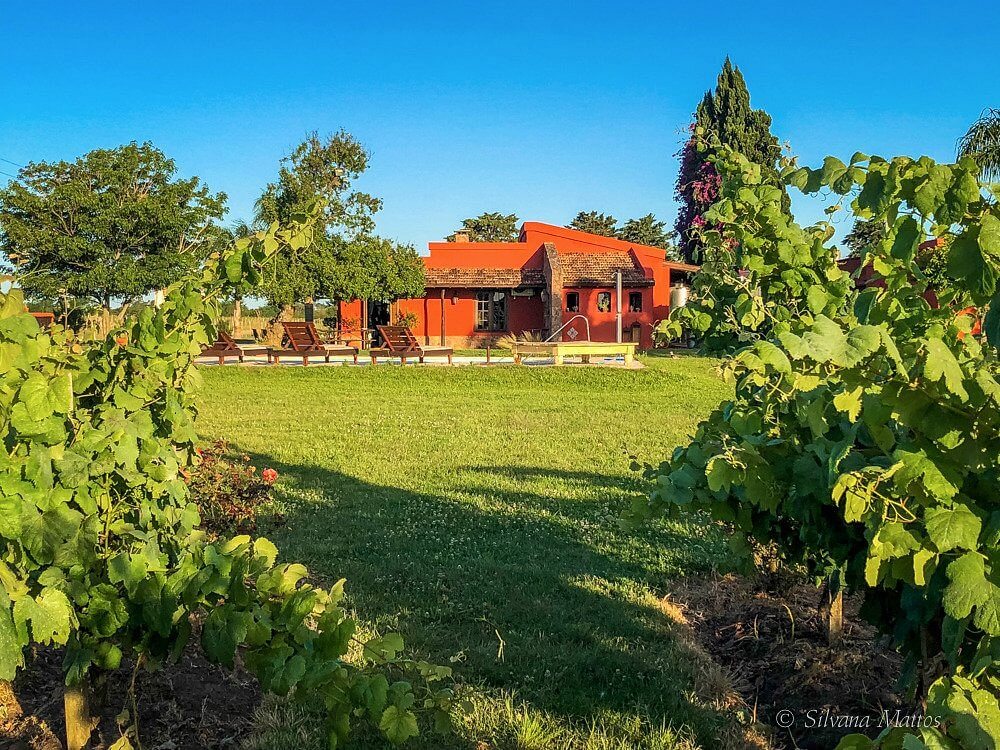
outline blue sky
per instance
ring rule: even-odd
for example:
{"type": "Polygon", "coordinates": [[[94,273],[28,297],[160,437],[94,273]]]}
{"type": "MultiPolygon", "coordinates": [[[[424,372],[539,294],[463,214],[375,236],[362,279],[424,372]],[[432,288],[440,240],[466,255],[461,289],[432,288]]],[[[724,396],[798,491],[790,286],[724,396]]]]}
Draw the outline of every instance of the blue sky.
{"type": "MultiPolygon", "coordinates": [[[[385,199],[377,224],[380,234],[418,245],[442,238],[465,217],[489,210],[515,212],[522,218],[565,224],[579,210],[602,210],[623,219],[651,212],[672,222],[676,212],[672,196],[682,129],[728,53],[747,77],[754,105],[770,111],[774,133],[807,163],[819,163],[827,153],[848,157],[855,151],[953,158],[956,140],[985,106],[1000,106],[1000,11],[991,3],[755,3],[439,2],[24,2],[0,0],[0,160],[0,171],[11,173],[28,160],[70,159],[93,148],[149,139],[176,160],[183,175],[198,174],[213,188],[229,194],[230,219],[248,216],[263,186],[276,175],[278,160],[309,131],[349,130],[372,151],[372,166],[358,185],[385,199]]],[[[818,207],[796,202],[797,213],[809,221],[820,216],[818,207]]]]}

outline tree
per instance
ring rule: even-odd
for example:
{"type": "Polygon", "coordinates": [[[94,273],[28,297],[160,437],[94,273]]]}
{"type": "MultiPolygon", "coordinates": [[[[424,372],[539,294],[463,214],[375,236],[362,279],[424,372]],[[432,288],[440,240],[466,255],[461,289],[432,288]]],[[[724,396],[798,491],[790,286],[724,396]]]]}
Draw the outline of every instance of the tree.
{"type": "MultiPolygon", "coordinates": [[[[680,152],[681,162],[675,195],[681,206],[675,227],[682,254],[690,261],[697,261],[702,244],[698,237],[704,222],[703,215],[718,194],[719,178],[709,159],[721,147],[730,147],[761,167],[769,175],[777,177],[776,165],[781,153],[778,141],[770,132],[771,118],[765,111],[751,109],[749,92],[742,74],[727,57],[719,74],[715,91],[707,91],[695,112],[690,136],[680,152]]],[[[781,205],[786,211],[791,203],[785,193],[781,205]]]]}
{"type": "Polygon", "coordinates": [[[49,298],[65,295],[89,299],[109,309],[113,300],[130,302],[153,290],[165,287],[224,241],[224,233],[216,222],[224,213],[226,196],[222,193],[213,194],[196,178],[180,179],[174,162],[150,143],[132,143],[112,149],[96,149],[72,162],[32,163],[21,169],[17,178],[0,191],[0,247],[15,268],[26,295],[49,298]]]}
{"type": "Polygon", "coordinates": [[[373,231],[375,227],[374,215],[383,207],[381,200],[367,193],[351,190],[351,183],[368,169],[370,155],[360,142],[343,129],[322,140],[314,130],[286,157],[282,159],[277,182],[268,185],[256,206],[256,218],[259,223],[269,223],[281,220],[300,210],[318,197],[325,203],[323,234],[339,233],[349,236],[373,231]]]}
{"type": "Polygon", "coordinates": [[[454,242],[456,233],[468,233],[470,242],[512,242],[517,241],[519,234],[519,220],[515,213],[506,215],[498,212],[485,212],[478,216],[463,220],[461,227],[445,239],[450,242],[454,242]]]}
{"type": "Polygon", "coordinates": [[[353,136],[342,130],[323,140],[314,131],[282,161],[277,182],[270,184],[257,202],[255,224],[265,226],[275,221],[282,221],[319,198],[325,205],[321,226],[310,245],[298,253],[279,255],[260,289],[269,303],[282,310],[307,299],[328,299],[336,301],[355,299],[375,299],[387,301],[403,296],[418,296],[423,293],[423,266],[414,248],[374,237],[375,214],[382,206],[381,200],[367,193],[351,190],[351,183],[368,168],[369,154],[353,136]]]}
{"type": "Polygon", "coordinates": [[[666,222],[658,221],[654,215],[650,213],[640,218],[626,221],[618,231],[616,236],[623,241],[667,249],[671,247],[670,233],[666,229],[666,222]]]}
{"type": "Polygon", "coordinates": [[[849,252],[849,257],[861,257],[871,248],[882,241],[886,235],[886,230],[883,224],[874,220],[856,219],[851,231],[845,236],[843,241],[849,252]]]}
{"type": "Polygon", "coordinates": [[[614,216],[594,211],[585,212],[581,211],[575,217],[567,227],[587,233],[608,237],[617,237],[618,233],[617,220],[614,216]]]}
{"type": "Polygon", "coordinates": [[[1000,179],[1000,109],[988,108],[982,112],[979,119],[974,123],[959,142],[959,155],[972,157],[981,170],[981,175],[984,180],[994,181],[1000,179]]]}

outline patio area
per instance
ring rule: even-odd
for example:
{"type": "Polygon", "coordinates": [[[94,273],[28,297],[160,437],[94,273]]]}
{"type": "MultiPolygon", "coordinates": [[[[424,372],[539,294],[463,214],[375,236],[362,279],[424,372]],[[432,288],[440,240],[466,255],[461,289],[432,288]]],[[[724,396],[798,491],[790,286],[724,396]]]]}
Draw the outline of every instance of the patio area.
{"type": "MultiPolygon", "coordinates": [[[[473,350],[466,352],[460,351],[453,355],[451,366],[469,366],[518,365],[530,367],[551,367],[557,364],[554,356],[533,357],[516,364],[513,354],[504,350],[491,350],[488,357],[485,350],[473,350]]],[[[591,355],[588,362],[582,362],[583,357],[564,357],[559,366],[582,367],[611,367],[621,369],[641,369],[645,366],[635,357],[627,364],[622,357],[599,357],[591,355]]],[[[329,367],[334,366],[373,367],[371,359],[367,354],[367,350],[360,350],[356,364],[351,355],[331,355],[329,363],[323,359],[310,361],[308,367],[329,367]]],[[[245,354],[242,362],[231,360],[225,362],[225,366],[264,367],[276,367],[275,362],[269,362],[266,353],[245,354]]],[[[405,366],[449,367],[446,358],[429,357],[422,363],[409,359],[405,366]]],[[[206,355],[196,359],[199,366],[221,366],[217,357],[206,355]]],[[[280,366],[304,367],[302,361],[294,358],[281,359],[280,366]]],[[[403,363],[398,359],[378,359],[374,366],[392,365],[399,366],[403,363]]]]}

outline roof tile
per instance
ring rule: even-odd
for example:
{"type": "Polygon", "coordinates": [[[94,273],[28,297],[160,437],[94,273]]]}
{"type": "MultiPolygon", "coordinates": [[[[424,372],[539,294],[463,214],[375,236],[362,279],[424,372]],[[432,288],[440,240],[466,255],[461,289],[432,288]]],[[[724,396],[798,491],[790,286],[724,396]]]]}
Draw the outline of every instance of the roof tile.
{"type": "Polygon", "coordinates": [[[652,279],[646,278],[642,268],[629,252],[605,252],[595,253],[571,252],[559,252],[559,259],[562,270],[562,279],[564,287],[598,287],[613,286],[616,282],[615,276],[618,271],[622,271],[622,283],[627,286],[645,286],[654,284],[652,279]]]}
{"type": "Polygon", "coordinates": [[[542,269],[510,268],[426,268],[425,273],[425,283],[426,287],[443,288],[512,288],[527,286],[542,287],[546,284],[542,269]]]}

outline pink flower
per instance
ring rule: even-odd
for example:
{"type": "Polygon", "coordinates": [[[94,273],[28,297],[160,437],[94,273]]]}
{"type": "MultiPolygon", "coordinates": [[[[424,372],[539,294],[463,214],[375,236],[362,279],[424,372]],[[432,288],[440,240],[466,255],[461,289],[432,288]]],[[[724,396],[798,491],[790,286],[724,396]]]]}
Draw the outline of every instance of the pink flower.
{"type": "Polygon", "coordinates": [[[275,469],[271,468],[267,468],[262,471],[262,479],[266,484],[271,485],[276,481],[278,477],[278,473],[275,469]]]}

